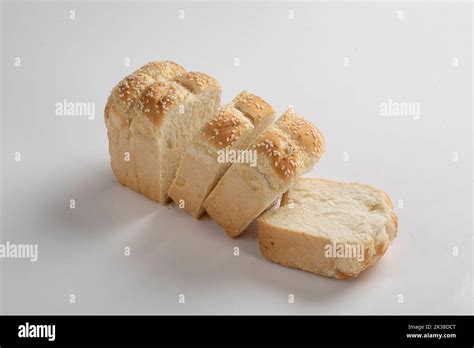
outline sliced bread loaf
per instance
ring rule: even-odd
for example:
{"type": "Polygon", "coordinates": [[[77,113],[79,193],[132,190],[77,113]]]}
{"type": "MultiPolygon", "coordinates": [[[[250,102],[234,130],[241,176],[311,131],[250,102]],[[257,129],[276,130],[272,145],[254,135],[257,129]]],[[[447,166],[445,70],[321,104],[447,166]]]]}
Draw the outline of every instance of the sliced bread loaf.
{"type": "Polygon", "coordinates": [[[173,201],[186,211],[196,218],[200,217],[204,211],[201,204],[233,162],[245,160],[245,150],[256,137],[269,127],[274,118],[275,113],[272,107],[261,98],[244,90],[228,104],[220,108],[219,115],[207,122],[195,136],[193,143],[189,146],[182,160],[174,180],[168,192],[173,201]]]}
{"type": "Polygon", "coordinates": [[[316,127],[301,117],[297,116],[293,108],[289,108],[278,120],[278,121],[269,128],[248,148],[254,150],[257,158],[256,166],[252,167],[247,163],[236,163],[231,166],[204,202],[204,207],[213,220],[222,226],[229,236],[236,237],[244,231],[248,225],[288,189],[294,180],[312,168],[322,155],[324,151],[324,142],[321,134],[316,127]]]}
{"type": "Polygon", "coordinates": [[[272,261],[284,265],[339,279],[354,277],[373,264],[383,255],[397,234],[397,219],[390,200],[386,193],[370,186],[352,183],[341,183],[319,179],[300,178],[283,197],[279,208],[267,211],[258,220],[260,249],[263,256],[272,261]]]}
{"type": "Polygon", "coordinates": [[[215,116],[219,107],[221,90],[219,83],[206,74],[186,71],[183,67],[173,62],[164,61],[149,63],[125,78],[112,90],[105,109],[105,121],[108,131],[110,156],[113,172],[120,183],[164,205],[169,199],[167,192],[174,178],[180,162],[187,146],[204,123],[215,116]]]}

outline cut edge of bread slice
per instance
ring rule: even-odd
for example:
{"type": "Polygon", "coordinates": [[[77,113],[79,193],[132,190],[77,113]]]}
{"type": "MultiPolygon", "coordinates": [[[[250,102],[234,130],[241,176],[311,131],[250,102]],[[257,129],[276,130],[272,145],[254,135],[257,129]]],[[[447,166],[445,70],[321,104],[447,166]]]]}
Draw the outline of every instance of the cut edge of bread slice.
{"type": "Polygon", "coordinates": [[[112,91],[105,109],[105,122],[107,126],[112,169],[119,183],[145,195],[149,198],[162,204],[168,203],[169,199],[167,192],[176,172],[187,145],[191,142],[194,135],[207,120],[215,116],[220,102],[221,87],[217,81],[204,73],[188,72],[180,65],[169,61],[148,63],[120,81],[112,91]]]}
{"type": "Polygon", "coordinates": [[[267,211],[258,218],[259,242],[261,254],[269,260],[282,265],[305,270],[321,275],[338,279],[344,279],[356,277],[382,257],[396,236],[398,229],[398,222],[390,199],[385,192],[371,186],[357,183],[343,183],[323,179],[301,178],[283,196],[279,208],[267,211]]]}
{"type": "Polygon", "coordinates": [[[257,155],[257,164],[254,168],[246,164],[236,163],[231,166],[204,202],[203,206],[212,219],[219,224],[230,237],[234,238],[241,234],[248,226],[256,218],[264,211],[280,196],[288,189],[293,181],[311,169],[324,153],[324,139],[319,131],[314,125],[295,113],[291,106],[280,118],[259,137],[255,141],[249,148],[255,151],[257,155]]]}
{"type": "Polygon", "coordinates": [[[193,143],[189,145],[179,167],[175,178],[167,193],[176,204],[197,219],[204,213],[203,202],[230,166],[233,160],[239,160],[235,153],[245,149],[271,124],[274,119],[275,112],[271,106],[261,98],[245,90],[240,93],[228,104],[221,107],[217,116],[206,123],[195,136],[193,143]],[[230,158],[229,154],[235,158],[230,158]]]}

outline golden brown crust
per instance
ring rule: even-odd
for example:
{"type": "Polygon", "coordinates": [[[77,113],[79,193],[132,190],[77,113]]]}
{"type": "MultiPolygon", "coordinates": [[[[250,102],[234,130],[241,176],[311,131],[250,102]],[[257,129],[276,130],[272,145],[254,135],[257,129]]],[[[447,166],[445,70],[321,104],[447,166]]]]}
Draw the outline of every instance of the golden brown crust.
{"type": "Polygon", "coordinates": [[[321,134],[317,128],[309,122],[296,115],[293,109],[289,108],[277,121],[277,123],[259,137],[253,146],[261,154],[265,155],[278,177],[286,181],[290,181],[296,176],[316,162],[322,155],[324,151],[324,140],[321,134]]]}
{"type": "Polygon", "coordinates": [[[202,136],[208,144],[218,148],[224,148],[231,145],[240,138],[242,131],[246,128],[242,121],[231,112],[226,110],[221,110],[218,116],[207,123],[204,128],[202,136]]]}
{"type": "Polygon", "coordinates": [[[182,74],[186,73],[186,69],[180,65],[174,62],[170,61],[153,61],[155,62],[150,62],[146,64],[134,73],[142,73],[148,75],[155,80],[160,79],[164,79],[173,80],[178,76],[182,74]]]}
{"type": "MultiPolygon", "coordinates": [[[[197,218],[204,212],[206,200],[216,187],[221,179],[232,165],[231,159],[222,161],[223,148],[237,155],[236,160],[245,157],[240,157],[241,151],[246,149],[263,131],[269,127],[275,115],[270,113],[267,117],[259,119],[255,124],[248,116],[235,107],[235,102],[243,94],[250,94],[246,92],[242,92],[229,103],[221,107],[217,116],[206,122],[194,139],[193,146],[188,148],[186,154],[179,167],[177,175],[168,192],[171,198],[178,203],[183,199],[186,203],[183,208],[197,218]],[[195,174],[201,172],[199,176],[195,174]]],[[[231,191],[237,189],[240,193],[245,192],[255,193],[255,190],[246,183],[244,171],[240,171],[238,175],[244,181],[240,184],[231,185],[231,190],[224,189],[225,193],[209,198],[219,206],[216,210],[212,203],[210,210],[216,220],[223,226],[231,226],[233,220],[241,227],[246,220],[244,215],[249,212],[244,209],[242,216],[238,215],[240,202],[231,191]],[[228,219],[218,211],[220,207],[230,207],[234,203],[238,203],[229,209],[236,213],[233,218],[228,219]],[[227,202],[228,197],[232,202],[227,202]]],[[[231,228],[229,235],[234,237],[239,234],[239,230],[231,228]]],[[[248,202],[243,202],[245,207],[249,206],[248,202]]],[[[256,183],[257,178],[251,180],[256,183]]]]}
{"type": "Polygon", "coordinates": [[[112,91],[111,98],[116,107],[121,111],[125,111],[131,109],[134,104],[146,88],[155,81],[148,75],[143,73],[135,73],[137,74],[132,74],[126,77],[122,80],[119,83],[112,91]]]}
{"type": "Polygon", "coordinates": [[[260,97],[250,93],[247,91],[243,91],[233,100],[235,108],[240,110],[244,115],[248,117],[253,124],[257,123],[262,119],[268,117],[273,116],[275,112],[273,108],[265,101],[260,97]]]}
{"type": "Polygon", "coordinates": [[[353,278],[360,274],[350,274],[339,271],[341,270],[336,270],[334,276],[335,279],[341,280],[345,280],[353,278]]]}
{"type": "Polygon", "coordinates": [[[112,96],[109,96],[108,100],[107,98],[107,102],[104,109],[104,117],[106,121],[110,118],[110,110],[112,106],[113,101],[112,100],[112,96]]]}
{"type": "Polygon", "coordinates": [[[276,129],[271,129],[263,134],[256,143],[255,146],[257,153],[267,156],[272,167],[279,177],[285,180],[290,180],[296,173],[299,160],[299,156],[297,148],[282,134],[282,132],[276,129]]]}
{"type": "Polygon", "coordinates": [[[200,93],[206,89],[210,87],[216,87],[220,90],[221,88],[219,82],[205,73],[195,72],[188,72],[181,75],[177,76],[174,80],[185,87],[189,90],[195,93],[200,93]]]}
{"type": "MultiPolygon", "coordinates": [[[[211,77],[203,73],[193,72],[188,72],[180,65],[174,62],[168,61],[157,61],[148,63],[125,78],[113,89],[111,96],[111,106],[128,117],[132,117],[134,113],[128,112],[132,109],[140,112],[148,119],[152,122],[155,127],[160,126],[164,115],[173,107],[177,106],[184,97],[183,92],[183,87],[194,93],[200,93],[205,89],[211,87],[216,87],[220,89],[219,83],[211,77]]],[[[106,111],[105,115],[106,119],[108,114],[106,111]]]]}
{"type": "Polygon", "coordinates": [[[301,149],[311,156],[321,157],[324,151],[324,140],[322,135],[316,127],[301,117],[298,117],[294,111],[294,109],[290,107],[282,116],[278,121],[280,127],[288,132],[293,137],[294,137],[301,147],[301,149]]]}
{"type": "Polygon", "coordinates": [[[388,204],[391,209],[391,220],[393,224],[394,230],[394,234],[393,238],[395,238],[397,236],[398,232],[398,218],[395,214],[392,202],[390,198],[386,192],[382,191],[381,191],[384,197],[387,204],[388,204]]]}
{"type": "Polygon", "coordinates": [[[243,91],[233,99],[232,103],[222,107],[217,117],[208,122],[204,128],[202,134],[203,141],[211,146],[219,149],[231,146],[240,138],[246,128],[252,124],[256,126],[262,122],[266,122],[269,119],[273,119],[274,115],[274,111],[269,104],[259,97],[252,94],[247,91],[243,91]],[[255,107],[255,103],[261,107],[252,111],[248,110],[255,107]],[[250,115],[249,112],[254,113],[254,115],[250,115]]]}
{"type": "Polygon", "coordinates": [[[137,108],[140,111],[157,127],[159,126],[165,113],[167,113],[170,109],[178,104],[182,96],[176,87],[164,81],[156,81],[145,90],[141,96],[137,108]]]}
{"type": "Polygon", "coordinates": [[[215,116],[220,102],[220,90],[214,87],[215,80],[198,73],[187,73],[183,67],[173,62],[150,62],[123,79],[113,90],[107,102],[104,112],[109,141],[109,148],[113,171],[119,182],[151,199],[164,204],[169,200],[167,193],[186,146],[192,142],[195,130],[200,129],[206,121],[215,116]],[[178,81],[181,75],[187,75],[183,78],[195,82],[197,88],[187,88],[178,81]],[[199,87],[207,88],[205,93],[198,95],[194,92],[199,87]],[[209,87],[201,86],[201,80],[207,81],[209,87]],[[181,117],[185,108],[189,115],[181,117]]]}
{"type": "Polygon", "coordinates": [[[382,243],[377,243],[375,247],[375,254],[380,257],[381,256],[383,256],[388,248],[388,243],[386,242],[380,242],[382,243]]]}

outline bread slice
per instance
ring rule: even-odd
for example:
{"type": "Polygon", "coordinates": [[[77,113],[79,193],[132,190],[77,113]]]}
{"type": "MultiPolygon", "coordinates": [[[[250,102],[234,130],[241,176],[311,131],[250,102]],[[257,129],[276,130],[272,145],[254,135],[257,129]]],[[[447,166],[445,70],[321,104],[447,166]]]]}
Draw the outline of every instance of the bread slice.
{"type": "Polygon", "coordinates": [[[169,199],[167,192],[174,178],[180,162],[187,146],[204,123],[216,115],[220,102],[221,87],[216,80],[202,73],[188,72],[181,66],[173,62],[165,61],[149,63],[125,78],[112,90],[105,109],[105,122],[108,130],[109,148],[113,172],[120,183],[164,205],[169,199]]]}
{"type": "Polygon", "coordinates": [[[375,263],[385,252],[397,233],[397,218],[394,213],[392,204],[386,193],[370,186],[353,183],[340,183],[321,179],[301,178],[284,194],[279,208],[265,212],[258,220],[260,251],[269,260],[287,266],[297,268],[338,279],[344,279],[357,276],[367,268],[375,263]]]}
{"type": "Polygon", "coordinates": [[[195,137],[193,143],[189,146],[182,160],[176,176],[168,192],[169,196],[186,211],[196,218],[200,217],[204,211],[201,204],[233,162],[246,160],[245,150],[258,135],[268,128],[274,119],[275,112],[271,106],[261,98],[244,90],[228,104],[222,107],[216,117],[207,122],[195,137]]]}
{"type": "Polygon", "coordinates": [[[294,180],[312,168],[322,155],[324,151],[324,139],[316,127],[301,117],[297,116],[293,108],[290,108],[249,147],[254,150],[257,156],[257,164],[254,168],[246,164],[236,163],[231,166],[204,202],[203,206],[212,219],[222,226],[229,236],[236,237],[244,231],[248,225],[288,189],[294,180]]]}

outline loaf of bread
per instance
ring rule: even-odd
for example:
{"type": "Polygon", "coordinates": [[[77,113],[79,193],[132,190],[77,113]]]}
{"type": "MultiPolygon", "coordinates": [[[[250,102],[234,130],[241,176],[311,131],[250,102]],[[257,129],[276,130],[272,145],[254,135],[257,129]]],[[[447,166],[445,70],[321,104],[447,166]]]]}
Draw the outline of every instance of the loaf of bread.
{"type": "Polygon", "coordinates": [[[386,251],[389,245],[397,235],[397,219],[390,200],[386,193],[370,186],[352,183],[341,183],[325,180],[309,178],[300,178],[282,198],[280,208],[266,211],[258,220],[260,250],[263,256],[272,261],[287,266],[301,269],[325,276],[342,279],[358,276],[364,270],[375,263],[386,251]]]}
{"type": "Polygon", "coordinates": [[[202,129],[197,133],[192,144],[188,148],[182,160],[176,176],[168,192],[169,196],[182,208],[196,218],[200,217],[204,211],[201,204],[233,162],[244,161],[248,159],[246,149],[273,121],[275,112],[271,106],[261,98],[244,90],[228,104],[220,108],[218,115],[206,123],[202,129]]]}
{"type": "Polygon", "coordinates": [[[257,165],[253,167],[246,164],[236,163],[232,165],[206,199],[203,205],[207,212],[231,237],[235,237],[242,233],[254,219],[258,216],[288,189],[295,180],[310,169],[317,162],[324,152],[324,141],[322,135],[316,127],[301,117],[297,116],[293,108],[289,109],[249,147],[257,153],[257,165]]]}
{"type": "Polygon", "coordinates": [[[175,175],[186,148],[198,130],[209,120],[215,117],[220,103],[221,88],[218,82],[206,74],[195,72],[188,72],[181,66],[173,62],[164,61],[149,63],[123,79],[112,91],[105,109],[105,122],[107,126],[112,169],[119,183],[143,194],[152,200],[165,204],[169,199],[167,193],[175,175]]]}

